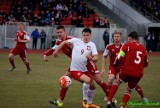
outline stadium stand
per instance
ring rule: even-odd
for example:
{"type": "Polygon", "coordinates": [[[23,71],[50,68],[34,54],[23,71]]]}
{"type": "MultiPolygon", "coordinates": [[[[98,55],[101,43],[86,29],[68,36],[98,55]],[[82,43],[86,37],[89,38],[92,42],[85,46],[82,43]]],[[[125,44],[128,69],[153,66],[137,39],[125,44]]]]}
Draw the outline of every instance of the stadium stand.
{"type": "MultiPolygon", "coordinates": [[[[43,26],[62,25],[74,25],[78,27],[82,27],[86,26],[93,27],[97,27],[94,23],[94,21],[98,18],[96,17],[100,18],[94,11],[94,10],[89,8],[89,7],[85,1],[86,0],[77,0],[75,3],[75,0],[69,0],[69,2],[65,0],[34,0],[30,1],[24,0],[0,0],[0,25],[5,24],[5,22],[28,22],[30,26],[34,25],[35,26],[43,26]]],[[[106,20],[103,20],[103,24],[105,21],[106,20]]]]}

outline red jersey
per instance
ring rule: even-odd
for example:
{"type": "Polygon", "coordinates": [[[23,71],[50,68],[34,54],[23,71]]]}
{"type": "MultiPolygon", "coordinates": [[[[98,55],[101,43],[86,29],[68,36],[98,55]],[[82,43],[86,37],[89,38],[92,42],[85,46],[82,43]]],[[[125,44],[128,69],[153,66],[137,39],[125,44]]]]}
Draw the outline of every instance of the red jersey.
{"type": "MultiPolygon", "coordinates": [[[[16,40],[19,40],[17,39],[20,38],[22,40],[26,40],[25,34],[26,36],[27,34],[27,32],[25,31],[17,31],[16,34],[16,40]]],[[[21,49],[26,49],[26,47],[25,43],[21,42],[19,42],[17,41],[16,46],[16,48],[21,49]]]]}
{"type": "MultiPolygon", "coordinates": [[[[116,59],[117,55],[119,52],[122,46],[122,42],[119,46],[117,46],[113,43],[108,45],[107,45],[103,54],[103,56],[105,56],[109,55],[110,60],[110,64],[111,66],[115,66],[115,59],[116,59]]],[[[116,66],[122,66],[123,64],[123,62],[118,62],[118,64],[116,66]]]]}
{"type": "Polygon", "coordinates": [[[124,47],[123,45],[121,49],[125,54],[125,59],[124,64],[122,68],[122,72],[124,72],[131,75],[138,77],[142,77],[143,75],[144,67],[148,66],[148,60],[146,50],[143,45],[136,42],[132,42],[124,44],[124,47]]]}
{"type": "MultiPolygon", "coordinates": [[[[49,50],[44,53],[48,56],[51,55],[54,51],[54,50],[58,48],[58,47],[63,41],[68,40],[76,37],[72,36],[67,36],[65,40],[59,40],[61,39],[57,40],[57,41],[54,47],[51,47],[53,48],[49,50]]],[[[72,49],[69,45],[65,45],[62,49],[63,53],[69,57],[71,58],[72,53],[72,49]]]]}

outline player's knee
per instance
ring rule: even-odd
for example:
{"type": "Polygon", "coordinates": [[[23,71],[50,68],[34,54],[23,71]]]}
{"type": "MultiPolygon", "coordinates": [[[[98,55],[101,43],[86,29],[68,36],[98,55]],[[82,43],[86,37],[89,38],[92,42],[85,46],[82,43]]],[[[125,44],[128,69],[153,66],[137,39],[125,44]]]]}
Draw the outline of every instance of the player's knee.
{"type": "Polygon", "coordinates": [[[87,78],[85,82],[85,83],[90,84],[91,84],[92,80],[91,78],[87,78]]]}
{"type": "Polygon", "coordinates": [[[111,84],[112,85],[114,78],[115,77],[110,77],[108,80],[108,84],[111,84]]]}
{"type": "Polygon", "coordinates": [[[21,57],[22,61],[27,62],[27,59],[26,58],[22,58],[21,57]]]}
{"type": "Polygon", "coordinates": [[[89,88],[91,89],[89,90],[95,90],[96,88],[95,84],[94,83],[93,81],[92,83],[91,83],[89,88]]]}
{"type": "Polygon", "coordinates": [[[13,59],[13,54],[10,53],[8,56],[9,59],[13,59]]]}

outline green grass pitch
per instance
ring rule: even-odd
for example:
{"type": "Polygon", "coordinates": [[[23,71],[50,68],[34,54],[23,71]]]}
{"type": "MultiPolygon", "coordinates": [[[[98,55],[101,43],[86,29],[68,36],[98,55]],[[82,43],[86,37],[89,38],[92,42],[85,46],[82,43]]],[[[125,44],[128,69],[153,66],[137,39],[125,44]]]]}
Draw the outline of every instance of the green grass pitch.
{"type": "MultiPolygon", "coordinates": [[[[8,60],[8,53],[4,53],[0,52],[0,108],[57,108],[47,102],[58,97],[60,88],[59,89],[58,81],[59,77],[63,75],[68,68],[69,67],[70,59],[65,56],[66,55],[61,54],[60,53],[59,58],[53,58],[53,56],[50,56],[48,62],[44,62],[41,53],[29,53],[28,56],[32,70],[30,74],[31,75],[27,75],[25,66],[19,57],[20,56],[15,56],[15,63],[17,68],[12,72],[9,72],[10,67],[11,67],[8,60]]],[[[160,60],[160,56],[154,56],[149,55],[149,67],[146,68],[145,71],[143,79],[139,83],[143,90],[146,97],[154,104],[159,104],[159,105],[155,106],[144,105],[142,106],[133,106],[132,108],[155,108],[160,108],[160,60]]],[[[64,107],[62,108],[82,108],[82,84],[76,81],[72,80],[72,83],[69,89],[65,99],[64,102],[64,107]]],[[[99,86],[96,83],[96,90],[94,99],[94,103],[98,105],[102,108],[106,108],[106,102],[103,101],[104,95],[105,95],[99,86]]],[[[119,102],[120,104],[122,98],[125,91],[126,84],[122,84],[119,89],[115,97],[117,100],[119,105],[119,102]]],[[[133,92],[130,101],[137,103],[142,102],[142,100],[135,90],[133,92]]],[[[100,70],[101,68],[101,59],[102,55],[100,53],[98,64],[100,70]]],[[[107,73],[106,73],[104,78],[102,79],[107,82],[107,73]]],[[[130,108],[132,107],[130,105],[126,108],[130,108]]]]}

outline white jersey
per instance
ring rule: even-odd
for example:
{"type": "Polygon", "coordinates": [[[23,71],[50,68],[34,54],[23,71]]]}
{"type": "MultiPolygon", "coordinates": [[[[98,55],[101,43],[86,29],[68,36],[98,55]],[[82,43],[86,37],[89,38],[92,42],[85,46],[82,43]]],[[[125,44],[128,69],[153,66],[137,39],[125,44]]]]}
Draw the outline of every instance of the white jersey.
{"type": "Polygon", "coordinates": [[[86,67],[87,63],[87,58],[86,58],[88,54],[89,54],[93,55],[98,54],[95,44],[92,42],[91,41],[87,43],[85,43],[81,40],[76,38],[74,38],[67,41],[73,44],[72,54],[72,58],[70,68],[71,71],[80,71],[84,72],[88,71],[86,67]]]}

